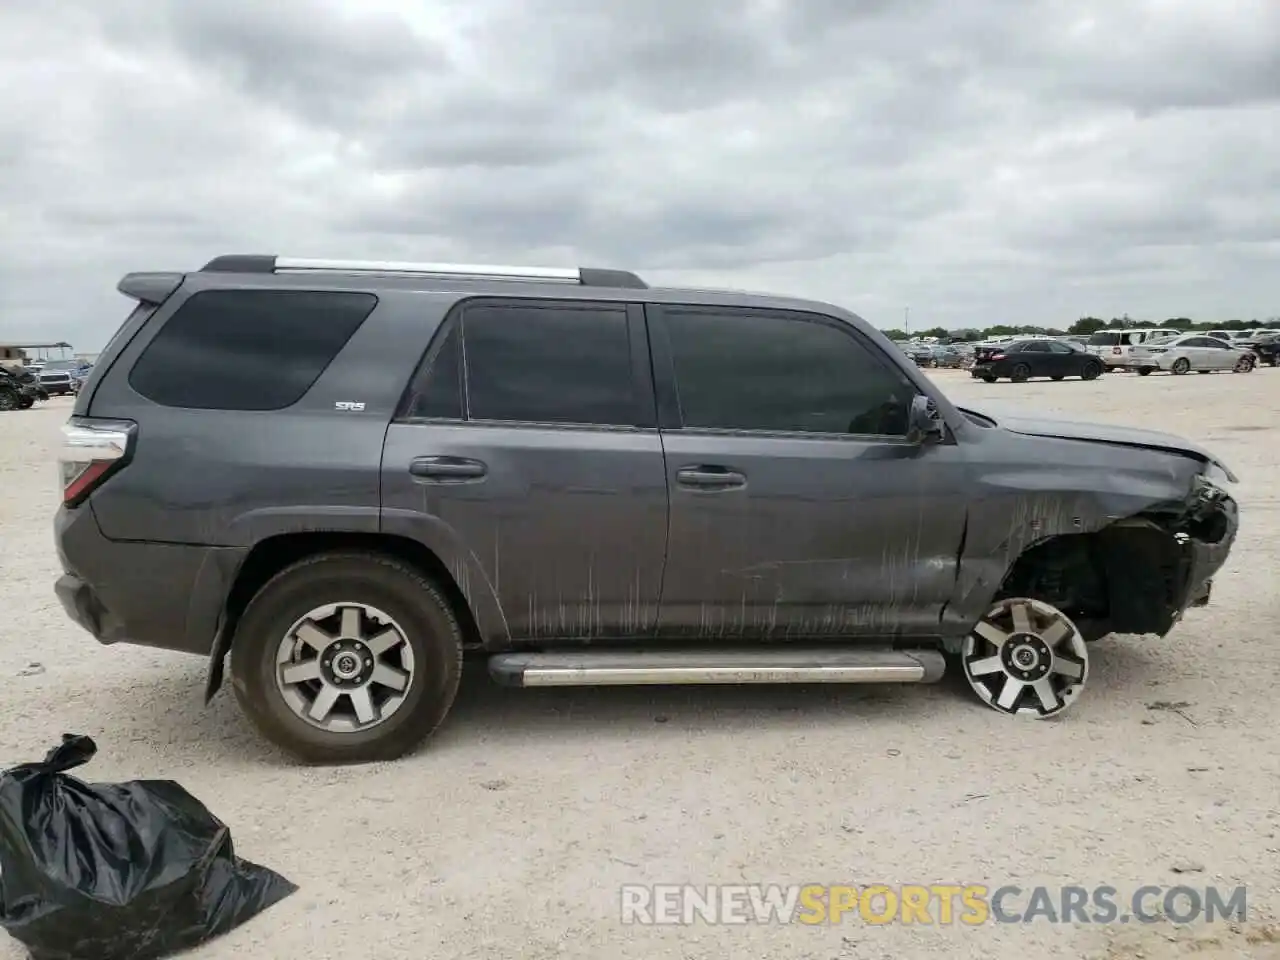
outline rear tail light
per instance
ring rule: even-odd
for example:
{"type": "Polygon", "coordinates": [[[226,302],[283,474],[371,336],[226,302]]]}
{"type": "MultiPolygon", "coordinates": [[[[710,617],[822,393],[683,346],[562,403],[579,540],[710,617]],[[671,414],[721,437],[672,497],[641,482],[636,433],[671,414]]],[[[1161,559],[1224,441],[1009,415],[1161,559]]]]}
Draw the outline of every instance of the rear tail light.
{"type": "Polygon", "coordinates": [[[98,420],[74,416],[62,427],[63,439],[58,459],[65,506],[77,506],[112,475],[125,466],[132,456],[137,427],[135,422],[123,420],[98,420]]]}
{"type": "Polygon", "coordinates": [[[1000,352],[992,354],[989,358],[989,360],[994,361],[1005,359],[1005,354],[1000,352]]]}

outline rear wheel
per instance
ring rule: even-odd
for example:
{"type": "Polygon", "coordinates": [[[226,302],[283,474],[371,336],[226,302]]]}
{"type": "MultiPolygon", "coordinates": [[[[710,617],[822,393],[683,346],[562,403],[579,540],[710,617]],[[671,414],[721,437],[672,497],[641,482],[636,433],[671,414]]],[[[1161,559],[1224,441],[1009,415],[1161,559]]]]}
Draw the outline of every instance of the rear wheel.
{"type": "Polygon", "coordinates": [[[994,375],[989,374],[981,376],[985,383],[995,383],[998,379],[998,377],[994,375]]]}
{"type": "Polygon", "coordinates": [[[1024,382],[1029,378],[1030,374],[1029,368],[1026,364],[1020,363],[1013,368],[1011,376],[1012,381],[1017,382],[1024,382]]]}
{"type": "Polygon", "coordinates": [[[1086,364],[1082,369],[1081,374],[1082,379],[1088,381],[1095,379],[1101,375],[1103,371],[1101,363],[1091,362],[1086,364]]]}
{"type": "Polygon", "coordinates": [[[34,398],[27,395],[19,397],[17,404],[17,408],[22,410],[29,409],[34,405],[34,398]]]}
{"type": "Polygon", "coordinates": [[[1183,357],[1174,361],[1171,368],[1172,372],[1176,375],[1182,375],[1187,373],[1190,369],[1190,363],[1187,358],[1183,357]]]}
{"type": "Polygon", "coordinates": [[[364,552],[317,555],[285,569],[265,585],[250,603],[238,625],[231,653],[232,686],[242,711],[264,737],[300,759],[314,763],[355,763],[396,759],[412,750],[442,723],[456,695],[462,668],[462,631],[448,599],[417,569],[396,559],[364,552]]]}
{"type": "Polygon", "coordinates": [[[1140,376],[1148,376],[1152,373],[1154,368],[1150,367],[1140,367],[1136,370],[1140,376]]]}
{"type": "Polygon", "coordinates": [[[19,398],[17,393],[13,390],[7,387],[0,387],[0,411],[10,411],[18,408],[19,404],[19,398]]]}

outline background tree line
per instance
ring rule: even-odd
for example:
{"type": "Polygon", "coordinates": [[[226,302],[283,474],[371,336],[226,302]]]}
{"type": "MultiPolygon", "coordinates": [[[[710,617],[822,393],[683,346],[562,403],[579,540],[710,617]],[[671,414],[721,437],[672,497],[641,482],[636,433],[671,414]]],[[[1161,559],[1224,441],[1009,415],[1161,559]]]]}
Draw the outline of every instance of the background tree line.
{"type": "Polygon", "coordinates": [[[1250,329],[1262,326],[1269,327],[1280,326],[1280,317],[1266,320],[1196,321],[1185,317],[1168,319],[1162,322],[1140,321],[1126,316],[1109,320],[1093,317],[1082,317],[1065,329],[1026,325],[998,325],[948,330],[940,327],[909,333],[900,329],[889,329],[882,331],[892,340],[906,340],[913,336],[973,340],[988,337],[1020,335],[1040,336],[1089,335],[1099,330],[1160,327],[1186,331],[1197,330],[1223,330],[1230,331],[1250,329]]]}

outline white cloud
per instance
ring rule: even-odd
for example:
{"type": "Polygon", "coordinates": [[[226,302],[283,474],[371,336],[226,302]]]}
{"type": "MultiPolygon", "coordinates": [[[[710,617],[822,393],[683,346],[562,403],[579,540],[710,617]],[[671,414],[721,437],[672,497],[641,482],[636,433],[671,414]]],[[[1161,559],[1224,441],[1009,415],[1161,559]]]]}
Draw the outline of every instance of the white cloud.
{"type": "Polygon", "coordinates": [[[88,350],[102,345],[126,311],[113,285],[127,269],[189,269],[222,252],[496,262],[568,261],[635,269],[653,280],[769,289],[838,301],[883,326],[898,326],[909,304],[913,326],[1021,321],[1064,325],[1082,314],[1222,318],[1280,315],[1280,165],[1280,6],[1270,0],[1067,3],[1056,0],[836,0],[656,2],[573,0],[450,0],[441,3],[209,0],[64,0],[57,18],[18,3],[0,9],[0,87],[15,94],[0,100],[0,339],[67,339],[88,350]]]}

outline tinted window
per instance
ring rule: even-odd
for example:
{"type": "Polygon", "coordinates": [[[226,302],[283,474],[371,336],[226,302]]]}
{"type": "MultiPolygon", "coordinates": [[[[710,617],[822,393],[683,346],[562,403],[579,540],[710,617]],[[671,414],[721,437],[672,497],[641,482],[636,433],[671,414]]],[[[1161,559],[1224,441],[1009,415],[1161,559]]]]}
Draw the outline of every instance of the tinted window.
{"type": "Polygon", "coordinates": [[[1059,342],[1050,342],[1047,345],[1050,352],[1057,354],[1070,354],[1075,352],[1072,346],[1059,342]]]}
{"type": "Polygon", "coordinates": [[[460,324],[452,323],[440,341],[429,348],[422,366],[414,379],[406,407],[407,416],[417,418],[463,419],[460,324]]]}
{"type": "Polygon", "coordinates": [[[741,311],[703,311],[667,309],[666,317],[685,427],[787,432],[842,433],[904,436],[907,432],[909,406],[917,390],[898,370],[844,330],[823,323],[787,315],[741,311]]]}
{"type": "Polygon", "coordinates": [[[1107,346],[1118,345],[1120,342],[1120,335],[1113,331],[1099,331],[1091,335],[1088,341],[1089,345],[1098,346],[1107,346]]]}
{"type": "Polygon", "coordinates": [[[372,294],[286,290],[219,290],[198,292],[186,301],[153,338],[131,371],[129,382],[135,391],[154,402],[174,407],[234,410],[276,410],[292,405],[304,395],[377,304],[372,294]]]}
{"type": "Polygon", "coordinates": [[[1043,341],[1035,341],[1026,343],[1023,347],[1023,352],[1050,353],[1050,347],[1048,343],[1043,341]]]}
{"type": "Polygon", "coordinates": [[[636,423],[636,405],[627,318],[624,306],[580,304],[468,305],[463,315],[463,348],[465,360],[468,414],[471,419],[557,423],[628,425],[636,423]]]}

